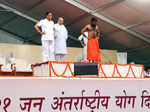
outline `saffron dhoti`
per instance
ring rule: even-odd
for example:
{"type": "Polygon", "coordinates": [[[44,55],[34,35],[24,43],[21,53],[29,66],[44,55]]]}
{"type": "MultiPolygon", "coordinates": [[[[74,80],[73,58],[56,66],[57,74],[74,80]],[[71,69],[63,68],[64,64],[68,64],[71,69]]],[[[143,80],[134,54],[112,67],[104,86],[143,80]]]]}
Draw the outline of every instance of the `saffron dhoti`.
{"type": "Polygon", "coordinates": [[[95,38],[90,38],[89,40],[88,38],[87,49],[87,58],[89,61],[100,62],[101,61],[100,58],[100,52],[98,40],[95,38]]]}

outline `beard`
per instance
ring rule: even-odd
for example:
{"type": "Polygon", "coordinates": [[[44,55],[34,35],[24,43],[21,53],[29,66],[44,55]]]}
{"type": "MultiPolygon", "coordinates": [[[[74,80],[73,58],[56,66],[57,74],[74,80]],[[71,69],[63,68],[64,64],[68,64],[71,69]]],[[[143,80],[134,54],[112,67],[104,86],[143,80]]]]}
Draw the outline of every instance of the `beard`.
{"type": "Polygon", "coordinates": [[[96,24],[91,24],[91,26],[95,31],[96,28],[96,24]]]}

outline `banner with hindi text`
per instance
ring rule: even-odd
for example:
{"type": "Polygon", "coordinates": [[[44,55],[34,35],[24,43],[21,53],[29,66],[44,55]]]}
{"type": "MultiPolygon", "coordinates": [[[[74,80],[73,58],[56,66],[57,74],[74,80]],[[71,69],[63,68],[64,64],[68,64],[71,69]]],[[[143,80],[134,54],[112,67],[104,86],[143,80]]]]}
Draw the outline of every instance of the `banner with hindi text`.
{"type": "Polygon", "coordinates": [[[117,79],[113,80],[109,79],[67,79],[47,78],[16,78],[0,78],[0,112],[149,112],[150,110],[150,80],[131,80],[117,79]]]}

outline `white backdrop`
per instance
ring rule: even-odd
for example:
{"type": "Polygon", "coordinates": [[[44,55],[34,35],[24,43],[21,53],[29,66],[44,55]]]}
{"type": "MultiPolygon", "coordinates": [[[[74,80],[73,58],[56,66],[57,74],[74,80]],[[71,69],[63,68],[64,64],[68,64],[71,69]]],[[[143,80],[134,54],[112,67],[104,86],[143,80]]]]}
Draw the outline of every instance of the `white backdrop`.
{"type": "Polygon", "coordinates": [[[0,78],[0,112],[40,112],[40,102],[41,104],[41,112],[97,112],[150,112],[150,107],[148,108],[150,101],[150,80],[124,80],[118,79],[114,80],[108,79],[107,80],[103,79],[92,79],[94,80],[88,79],[68,79],[36,78],[0,78]],[[117,103],[118,98],[122,99],[122,108],[119,107],[119,101],[117,103]],[[59,105],[55,105],[57,100],[58,100],[59,105]],[[142,108],[142,98],[144,100],[142,108]],[[51,107],[55,107],[57,106],[59,107],[54,109],[51,107]],[[106,104],[107,102],[108,97],[108,108],[106,104]],[[133,98],[136,101],[133,104],[133,98]],[[140,97],[142,96],[142,92],[145,97],[140,97]],[[98,107],[98,100],[99,98],[99,105],[98,107]],[[125,102],[126,99],[126,104],[125,102]],[[26,109],[25,107],[26,104],[26,109]]]}

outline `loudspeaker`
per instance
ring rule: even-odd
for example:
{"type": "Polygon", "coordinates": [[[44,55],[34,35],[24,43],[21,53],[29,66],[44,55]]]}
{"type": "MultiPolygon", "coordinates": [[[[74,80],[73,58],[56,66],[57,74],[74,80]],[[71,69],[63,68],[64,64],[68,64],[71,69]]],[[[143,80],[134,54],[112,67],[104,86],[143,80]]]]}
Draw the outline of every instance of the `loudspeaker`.
{"type": "Polygon", "coordinates": [[[98,75],[98,63],[83,63],[77,62],[75,63],[74,64],[74,75],[77,76],[85,75],[83,76],[88,75],[88,76],[91,75],[91,76],[95,75],[93,76],[98,75]]]}

